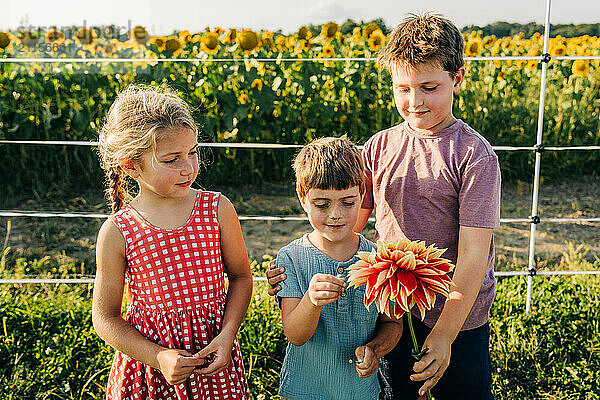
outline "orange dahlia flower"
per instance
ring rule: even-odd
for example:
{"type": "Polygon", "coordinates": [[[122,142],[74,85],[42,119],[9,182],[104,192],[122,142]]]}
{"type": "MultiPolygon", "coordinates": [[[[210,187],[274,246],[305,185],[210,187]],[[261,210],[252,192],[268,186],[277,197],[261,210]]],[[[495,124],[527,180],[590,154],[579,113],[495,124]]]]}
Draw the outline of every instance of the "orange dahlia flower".
{"type": "Polygon", "coordinates": [[[447,297],[450,289],[454,284],[448,274],[454,267],[450,260],[440,257],[447,249],[439,249],[432,245],[426,247],[425,242],[403,239],[394,244],[388,244],[381,241],[377,242],[377,249],[370,252],[357,252],[360,260],[349,267],[349,287],[357,287],[366,284],[366,289],[364,303],[367,308],[374,302],[380,313],[384,313],[389,316],[393,313],[396,318],[400,318],[405,312],[409,313],[414,306],[418,308],[423,320],[426,311],[433,307],[437,293],[447,297]],[[390,306],[390,302],[394,303],[393,310],[390,306]]]}

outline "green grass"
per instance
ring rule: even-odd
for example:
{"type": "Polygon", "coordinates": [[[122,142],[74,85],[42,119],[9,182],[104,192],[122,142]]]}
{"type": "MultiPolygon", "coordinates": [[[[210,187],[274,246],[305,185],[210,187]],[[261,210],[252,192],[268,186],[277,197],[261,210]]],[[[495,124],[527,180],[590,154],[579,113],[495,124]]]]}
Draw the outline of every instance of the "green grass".
{"type": "MultiPolygon", "coordinates": [[[[525,316],[526,277],[501,278],[491,316],[492,337],[491,342],[495,395],[498,400],[546,399],[600,399],[600,277],[535,277],[534,283],[531,315],[525,316]]],[[[91,285],[60,285],[28,286],[0,286],[0,313],[2,320],[0,331],[0,399],[96,399],[103,398],[113,352],[94,332],[91,322],[91,285]]],[[[239,335],[253,400],[276,398],[280,368],[286,343],[282,331],[279,309],[266,292],[266,284],[257,282],[251,304],[239,335]]],[[[574,255],[565,255],[563,269],[598,269],[600,261],[587,261],[574,255]]],[[[269,258],[252,264],[256,273],[261,273],[268,263],[269,258]]]]}

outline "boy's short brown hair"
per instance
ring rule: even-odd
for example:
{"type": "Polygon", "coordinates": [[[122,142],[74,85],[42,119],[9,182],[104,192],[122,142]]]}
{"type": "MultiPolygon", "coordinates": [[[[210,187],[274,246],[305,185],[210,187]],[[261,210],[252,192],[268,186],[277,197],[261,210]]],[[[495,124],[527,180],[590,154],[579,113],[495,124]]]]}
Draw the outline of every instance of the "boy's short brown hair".
{"type": "Polygon", "coordinates": [[[427,13],[423,15],[411,14],[396,27],[390,35],[389,41],[379,54],[378,63],[389,71],[399,64],[405,64],[414,67],[425,62],[433,61],[437,63],[453,77],[459,69],[464,66],[464,39],[458,28],[449,20],[435,14],[427,13]]]}
{"type": "Polygon", "coordinates": [[[317,139],[303,147],[294,159],[293,168],[295,172],[297,193],[300,198],[305,198],[310,189],[335,190],[344,190],[358,185],[361,196],[365,191],[364,165],[360,151],[345,135],[339,138],[329,137],[317,139]]]}

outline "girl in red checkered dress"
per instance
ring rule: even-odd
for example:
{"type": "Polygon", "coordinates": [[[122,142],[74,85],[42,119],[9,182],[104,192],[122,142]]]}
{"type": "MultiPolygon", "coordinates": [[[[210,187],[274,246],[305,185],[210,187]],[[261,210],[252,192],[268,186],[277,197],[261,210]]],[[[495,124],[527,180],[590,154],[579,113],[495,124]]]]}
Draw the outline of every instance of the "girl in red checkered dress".
{"type": "Polygon", "coordinates": [[[108,182],[107,194],[112,204],[112,214],[100,229],[97,244],[97,270],[93,299],[93,324],[99,335],[117,350],[108,380],[107,399],[248,399],[249,391],[236,335],[249,303],[252,290],[252,279],[246,250],[236,212],[228,199],[218,193],[191,189],[198,173],[197,128],[185,102],[170,92],[133,86],[120,93],[109,111],[105,125],[100,133],[99,151],[108,182]],[[129,197],[124,185],[127,175],[136,181],[139,191],[134,198],[129,197]],[[126,276],[128,281],[129,306],[124,320],[120,314],[126,276]],[[224,288],[224,272],[229,280],[227,293],[224,288]]]}

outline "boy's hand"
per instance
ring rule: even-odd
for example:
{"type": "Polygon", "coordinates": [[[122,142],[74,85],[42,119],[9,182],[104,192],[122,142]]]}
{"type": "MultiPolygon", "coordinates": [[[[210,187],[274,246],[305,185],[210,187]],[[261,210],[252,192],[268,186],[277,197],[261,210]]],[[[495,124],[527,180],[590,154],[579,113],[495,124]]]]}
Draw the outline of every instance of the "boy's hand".
{"type": "Polygon", "coordinates": [[[233,346],[233,341],[227,337],[221,334],[219,334],[205,347],[193,356],[203,361],[203,366],[195,371],[204,376],[212,376],[217,374],[226,368],[227,368],[231,358],[231,353],[233,346]],[[206,364],[206,360],[211,360],[207,366],[206,364]]]}
{"type": "Polygon", "coordinates": [[[359,346],[355,351],[356,359],[363,362],[356,363],[356,370],[360,378],[366,378],[372,376],[377,370],[377,357],[374,351],[368,346],[359,346]]]}
{"type": "Polygon", "coordinates": [[[268,289],[268,293],[270,296],[274,296],[281,290],[281,286],[277,285],[281,282],[286,279],[286,275],[284,273],[285,269],[282,267],[276,269],[276,260],[272,259],[270,262],[269,268],[266,272],[266,274],[270,288],[268,289]]]}
{"type": "Polygon", "coordinates": [[[160,370],[169,384],[172,385],[177,385],[184,382],[192,373],[198,365],[202,365],[205,361],[194,356],[189,352],[185,350],[173,349],[166,349],[159,352],[157,356],[157,359],[160,366],[160,370]]]}
{"type": "Polygon", "coordinates": [[[451,341],[445,334],[432,331],[426,339],[422,348],[428,348],[428,351],[421,360],[415,363],[413,369],[415,373],[409,377],[414,381],[426,381],[419,390],[419,395],[422,395],[435,386],[446,370],[450,362],[451,350],[451,341]]]}
{"type": "Polygon", "coordinates": [[[339,278],[329,274],[315,274],[310,281],[307,293],[312,304],[316,306],[321,306],[332,303],[338,299],[342,291],[346,285],[346,282],[344,278],[339,278]]]}

